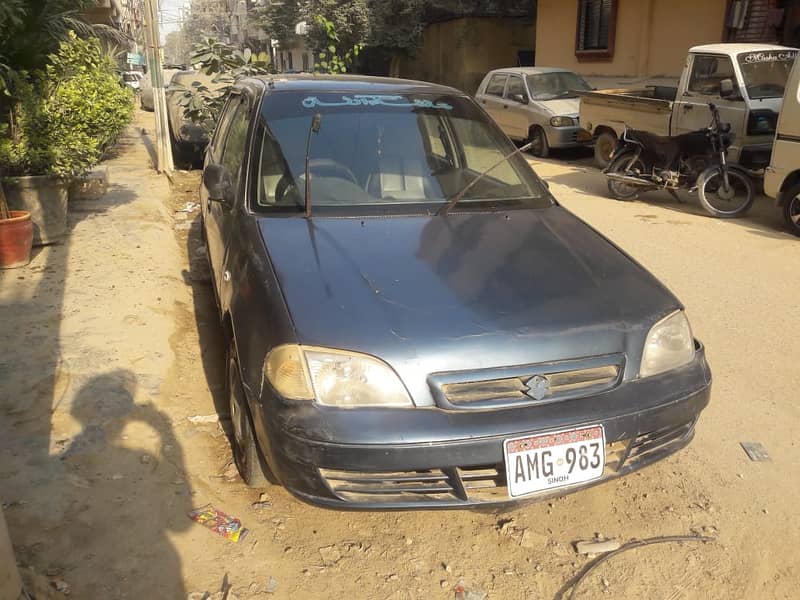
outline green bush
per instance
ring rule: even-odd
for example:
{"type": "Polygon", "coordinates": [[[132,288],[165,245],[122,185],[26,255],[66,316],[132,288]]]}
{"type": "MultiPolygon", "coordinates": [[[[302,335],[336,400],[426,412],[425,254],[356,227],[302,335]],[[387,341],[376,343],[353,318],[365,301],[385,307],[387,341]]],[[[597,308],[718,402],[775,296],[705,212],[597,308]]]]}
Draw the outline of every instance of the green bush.
{"type": "Polygon", "coordinates": [[[62,177],[81,176],[97,164],[107,146],[113,142],[130,121],[133,113],[133,92],[121,83],[112,60],[103,54],[96,39],[81,39],[71,32],[68,39],[60,44],[58,52],[51,56],[44,72],[31,76],[18,74],[13,82],[15,103],[7,132],[0,139],[0,168],[8,175],[50,175],[62,177]]]}

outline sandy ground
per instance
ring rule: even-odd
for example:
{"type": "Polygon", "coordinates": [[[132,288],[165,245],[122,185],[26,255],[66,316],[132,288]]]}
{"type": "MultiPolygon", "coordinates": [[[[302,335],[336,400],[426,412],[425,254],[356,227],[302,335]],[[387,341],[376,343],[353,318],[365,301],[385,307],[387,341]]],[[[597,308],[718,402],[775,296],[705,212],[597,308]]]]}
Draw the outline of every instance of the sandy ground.
{"type": "MultiPolygon", "coordinates": [[[[262,491],[245,488],[230,465],[230,447],[220,424],[192,424],[186,417],[225,413],[221,337],[199,239],[197,212],[175,212],[197,198],[198,173],[177,173],[173,188],[148,167],[147,137],[133,127],[108,166],[111,191],[101,199],[70,204],[70,236],[61,244],[40,250],[28,268],[0,273],[0,498],[25,578],[38,597],[65,597],[53,588],[68,586],[71,598],[280,598],[455,598],[454,588],[462,579],[474,598],[568,598],[570,582],[591,559],[576,554],[571,543],[599,535],[624,541],[666,535],[702,534],[717,537],[717,542],[658,545],[631,551],[607,561],[581,585],[577,598],[797,598],[800,594],[800,537],[795,506],[800,490],[800,448],[793,432],[800,412],[796,399],[800,347],[799,290],[800,242],[781,231],[779,214],[763,199],[748,218],[729,222],[706,218],[692,202],[681,206],[659,192],[631,204],[607,199],[604,178],[579,154],[533,163],[565,206],[623,247],[672,288],[686,304],[696,335],[705,342],[715,377],[712,403],[702,417],[694,443],[683,452],[634,475],[554,501],[532,504],[505,513],[464,512],[348,513],[323,510],[300,503],[277,486],[262,491]],[[208,504],[241,518],[250,534],[237,545],[188,520],[188,510],[208,504]],[[742,440],[765,443],[773,461],[752,463],[738,445],[742,440]]],[[[138,113],[136,126],[152,129],[152,114],[138,113]]]]}

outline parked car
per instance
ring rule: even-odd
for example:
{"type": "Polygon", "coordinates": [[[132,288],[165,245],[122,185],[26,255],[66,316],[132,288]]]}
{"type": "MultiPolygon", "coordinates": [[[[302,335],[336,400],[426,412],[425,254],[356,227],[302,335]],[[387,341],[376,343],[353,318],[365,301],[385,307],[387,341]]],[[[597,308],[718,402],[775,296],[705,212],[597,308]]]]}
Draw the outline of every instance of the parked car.
{"type": "Polygon", "coordinates": [[[185,116],[184,108],[179,102],[184,89],[192,88],[193,83],[199,83],[213,90],[222,85],[214,82],[212,76],[193,70],[182,70],[174,74],[166,91],[166,97],[171,144],[175,162],[188,166],[201,165],[208,140],[207,130],[200,124],[192,121],[185,116]]]}
{"type": "Polygon", "coordinates": [[[776,199],[778,206],[782,209],[785,222],[794,235],[800,236],[800,61],[795,61],[786,88],[778,124],[770,166],[766,170],[764,180],[764,190],[766,194],[776,199]]]}
{"type": "Polygon", "coordinates": [[[595,159],[598,166],[607,167],[617,142],[626,127],[664,137],[672,137],[706,128],[713,118],[707,107],[713,103],[719,108],[722,121],[731,124],[732,144],[729,150],[729,160],[753,172],[760,172],[769,164],[776,124],[788,75],[798,51],[787,47],[759,44],[711,44],[691,48],[677,87],[655,86],[642,90],[611,90],[581,93],[580,108],[580,122],[595,139],[595,159]],[[734,90],[732,94],[722,95],[723,83],[725,88],[734,90]]]}
{"type": "MultiPolygon", "coordinates": [[[[151,75],[148,72],[141,81],[140,86],[140,104],[142,109],[148,111],[153,111],[154,107],[152,81],[151,75]]],[[[176,69],[165,69],[162,71],[163,83],[166,90],[169,86],[173,75],[179,71],[176,69]]]]}
{"type": "Polygon", "coordinates": [[[507,135],[514,140],[533,143],[531,151],[537,157],[547,157],[551,148],[562,148],[584,145],[591,141],[591,136],[579,127],[579,98],[576,92],[592,89],[582,77],[568,70],[543,67],[519,67],[493,70],[487,74],[478,89],[476,99],[507,135]]]}
{"type": "Polygon", "coordinates": [[[471,98],[449,87],[402,80],[347,76],[286,76],[240,79],[233,88],[206,154],[201,193],[202,218],[214,288],[228,345],[227,371],[234,459],[245,482],[262,486],[268,473],[304,501],[331,507],[373,509],[456,507],[505,504],[563,494],[634,471],[688,445],[709,395],[711,377],[702,345],[694,339],[681,302],[639,264],[559,204],[513,144],[471,98]]]}
{"type": "Polygon", "coordinates": [[[122,72],[122,78],[125,85],[138,92],[140,88],[140,83],[143,76],[142,72],[134,71],[122,72]]]}

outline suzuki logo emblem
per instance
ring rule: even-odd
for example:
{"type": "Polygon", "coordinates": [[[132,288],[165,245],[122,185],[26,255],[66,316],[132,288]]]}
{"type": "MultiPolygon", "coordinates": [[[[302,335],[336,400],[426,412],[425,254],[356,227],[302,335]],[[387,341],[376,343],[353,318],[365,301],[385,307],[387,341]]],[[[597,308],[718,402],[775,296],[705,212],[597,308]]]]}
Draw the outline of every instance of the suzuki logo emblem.
{"type": "Polygon", "coordinates": [[[550,382],[548,378],[540,375],[535,375],[526,382],[526,386],[529,388],[526,392],[527,394],[536,400],[542,400],[547,396],[550,390],[550,382]]]}

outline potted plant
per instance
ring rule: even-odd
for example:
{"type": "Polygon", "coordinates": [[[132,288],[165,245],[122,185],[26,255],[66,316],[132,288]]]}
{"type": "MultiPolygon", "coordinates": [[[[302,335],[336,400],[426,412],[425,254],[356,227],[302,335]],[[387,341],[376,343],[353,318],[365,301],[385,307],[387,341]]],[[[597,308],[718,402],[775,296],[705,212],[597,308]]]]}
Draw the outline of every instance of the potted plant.
{"type": "Polygon", "coordinates": [[[8,207],[2,183],[0,183],[0,269],[5,269],[23,266],[29,264],[33,238],[33,225],[28,212],[22,211],[11,211],[8,207]]]}
{"type": "Polygon", "coordinates": [[[0,131],[0,166],[5,172],[4,184],[9,209],[29,212],[34,226],[34,245],[53,243],[67,232],[68,189],[73,179],[83,176],[99,161],[104,151],[115,139],[130,120],[133,110],[132,91],[121,85],[112,60],[103,53],[96,38],[81,39],[71,32],[50,58],[44,70],[33,75],[14,73],[10,79],[14,99],[4,131],[0,131]]]}

